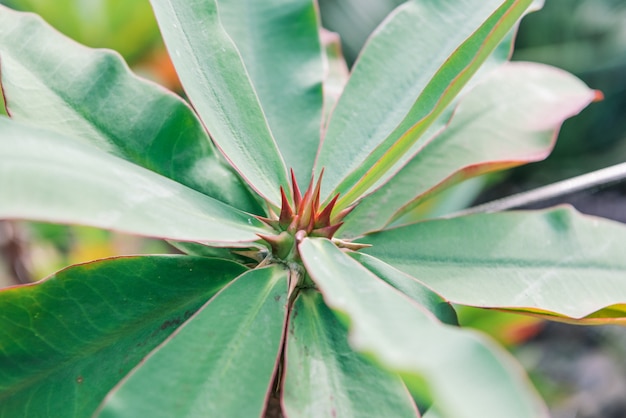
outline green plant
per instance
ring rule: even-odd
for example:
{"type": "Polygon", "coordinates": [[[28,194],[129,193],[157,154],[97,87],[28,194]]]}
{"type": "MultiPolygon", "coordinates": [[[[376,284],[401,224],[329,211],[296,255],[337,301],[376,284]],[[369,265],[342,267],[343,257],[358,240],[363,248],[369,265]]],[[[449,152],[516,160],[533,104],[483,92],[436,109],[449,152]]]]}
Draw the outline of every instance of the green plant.
{"type": "Polygon", "coordinates": [[[170,240],[187,255],[129,256],[71,266],[36,284],[11,287],[0,291],[0,416],[260,416],[329,416],[417,416],[416,402],[427,417],[545,417],[545,407],[511,356],[479,333],[457,327],[453,303],[582,323],[621,323],[626,312],[625,231],[618,223],[583,216],[566,207],[546,211],[481,214],[445,219],[422,219],[437,192],[472,176],[546,158],[562,120],[577,113],[597,96],[575,77],[554,68],[527,63],[506,64],[516,23],[532,5],[530,0],[409,1],[391,14],[372,36],[349,78],[334,36],[320,31],[315,1],[152,0],[152,6],[181,79],[197,114],[180,98],[131,74],[115,53],[85,49],[62,37],[34,16],[0,8],[0,62],[2,89],[10,118],[0,118],[0,218],[82,224],[170,240]]]}

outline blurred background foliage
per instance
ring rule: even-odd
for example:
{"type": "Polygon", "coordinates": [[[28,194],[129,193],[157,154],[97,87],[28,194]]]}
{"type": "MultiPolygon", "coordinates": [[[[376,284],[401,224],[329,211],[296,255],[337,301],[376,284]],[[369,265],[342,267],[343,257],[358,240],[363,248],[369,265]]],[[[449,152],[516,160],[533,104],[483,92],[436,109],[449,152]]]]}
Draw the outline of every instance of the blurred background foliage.
{"type": "Polygon", "coordinates": [[[156,81],[177,92],[181,90],[176,74],[163,45],[158,27],[148,0],[0,0],[0,3],[17,10],[33,12],[41,16],[56,29],[82,44],[95,48],[108,48],[119,52],[137,73],[156,81]]]}
{"type": "MultiPolygon", "coordinates": [[[[506,173],[473,180],[429,201],[423,210],[430,215],[448,213],[470,204],[479,195],[478,201],[484,201],[532,188],[621,162],[626,160],[626,0],[547,0],[543,10],[526,17],[520,27],[513,59],[544,62],[570,71],[604,94],[604,101],[594,104],[564,125],[555,152],[546,161],[529,165],[506,173]]],[[[626,335],[624,328],[608,326],[600,327],[577,327],[553,323],[545,323],[530,317],[458,307],[461,324],[486,332],[508,347],[523,363],[550,406],[554,418],[625,418],[626,414],[626,335]]],[[[37,13],[63,33],[88,46],[110,48],[118,51],[136,72],[182,94],[182,90],[162,42],[148,0],[0,0],[1,4],[17,9],[37,13]]],[[[174,248],[161,241],[132,237],[90,228],[0,221],[0,287],[42,278],[67,265],[122,254],[176,252],[174,248]]],[[[353,64],[369,34],[403,0],[319,0],[322,20],[325,27],[340,34],[344,53],[349,65],[353,64]]],[[[569,201],[581,211],[626,221],[626,186],[623,182],[601,190],[593,190],[548,204],[569,201]]]]}

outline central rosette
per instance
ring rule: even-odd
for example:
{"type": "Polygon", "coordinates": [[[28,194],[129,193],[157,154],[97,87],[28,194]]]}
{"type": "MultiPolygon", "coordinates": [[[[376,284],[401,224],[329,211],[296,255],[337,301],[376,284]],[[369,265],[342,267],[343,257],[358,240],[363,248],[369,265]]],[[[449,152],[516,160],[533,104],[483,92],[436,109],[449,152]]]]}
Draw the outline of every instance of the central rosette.
{"type": "Polygon", "coordinates": [[[323,171],[316,183],[313,177],[307,189],[303,195],[298,186],[292,170],[291,175],[291,194],[293,198],[293,206],[281,185],[280,191],[281,195],[281,202],[280,215],[270,210],[270,217],[257,217],[262,221],[277,230],[278,235],[258,235],[270,245],[273,255],[282,260],[298,260],[297,245],[306,237],[322,237],[330,239],[343,224],[342,220],[353,210],[354,205],[342,210],[337,213],[333,213],[339,194],[335,195],[324,207],[320,203],[320,190],[323,171]]]}

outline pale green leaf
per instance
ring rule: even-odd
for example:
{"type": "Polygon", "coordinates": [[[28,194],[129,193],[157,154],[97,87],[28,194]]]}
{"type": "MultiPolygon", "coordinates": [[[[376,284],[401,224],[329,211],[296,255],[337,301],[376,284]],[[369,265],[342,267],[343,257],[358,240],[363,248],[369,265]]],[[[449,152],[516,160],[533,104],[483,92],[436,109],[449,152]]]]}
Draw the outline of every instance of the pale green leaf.
{"type": "Polygon", "coordinates": [[[216,144],[253,189],[276,206],[280,203],[280,185],[287,189],[287,173],[282,159],[239,51],[222,26],[216,0],[152,0],[151,2],[165,42],[182,83],[188,96],[216,144]]]}
{"type": "Polygon", "coordinates": [[[203,127],[189,106],[179,97],[157,85],[132,74],[119,55],[111,51],[90,49],[76,43],[57,32],[35,15],[15,12],[0,5],[0,52],[1,80],[11,117],[16,120],[30,123],[94,145],[112,154],[128,160],[239,208],[259,212],[259,208],[247,188],[215,149],[203,127]]]}
{"type": "Polygon", "coordinates": [[[328,239],[304,239],[299,249],[307,270],[322,293],[325,301],[350,327],[349,341],[354,349],[369,355],[383,366],[400,374],[413,394],[421,400],[429,401],[442,418],[517,418],[535,418],[548,416],[544,406],[519,367],[507,353],[478,333],[439,323],[431,313],[377,277],[334,245],[328,239]]]}
{"type": "Polygon", "coordinates": [[[533,0],[498,0],[428,1],[412,0],[400,6],[380,25],[366,45],[354,69],[346,88],[331,117],[316,166],[316,172],[326,167],[323,197],[339,192],[342,196],[338,207],[346,207],[378,181],[413,145],[439,116],[515,24],[533,0]]]}
{"type": "Polygon", "coordinates": [[[377,191],[363,199],[347,219],[341,233],[352,237],[373,230],[382,229],[394,219],[414,209],[430,195],[470,177],[508,168],[543,159],[548,156],[554,146],[557,130],[565,119],[578,113],[595,98],[595,94],[582,81],[563,71],[545,65],[518,62],[505,64],[490,73],[476,86],[462,97],[448,126],[428,144],[386,184],[377,191]]]}
{"type": "Polygon", "coordinates": [[[318,35],[319,21],[316,2],[312,0],[266,0],[260,1],[238,0],[218,0],[218,9],[221,22],[240,53],[262,107],[270,128],[287,167],[293,169],[302,189],[307,187],[312,173],[313,161],[319,146],[323,104],[322,83],[324,74],[322,49],[318,35]]]}
{"type": "Polygon", "coordinates": [[[432,313],[442,322],[452,325],[458,325],[458,320],[456,312],[449,302],[412,277],[394,268],[374,257],[358,252],[348,253],[352,257],[377,276],[412,299],[432,313]]]}
{"type": "Polygon", "coordinates": [[[106,153],[90,145],[80,143],[51,132],[28,126],[0,117],[0,218],[37,220],[51,222],[87,225],[134,234],[185,241],[208,242],[230,246],[249,246],[251,242],[258,240],[257,233],[269,233],[268,229],[254,217],[148,170],[106,153]]]}
{"type": "Polygon", "coordinates": [[[602,317],[625,319],[624,308],[626,297],[626,227],[616,222],[582,215],[570,208],[563,207],[544,211],[512,212],[473,215],[449,219],[426,221],[370,235],[361,240],[373,245],[364,251],[409,274],[452,302],[471,306],[530,311],[536,313],[544,313],[556,319],[563,316],[578,319],[592,315],[598,323],[602,317]]]}

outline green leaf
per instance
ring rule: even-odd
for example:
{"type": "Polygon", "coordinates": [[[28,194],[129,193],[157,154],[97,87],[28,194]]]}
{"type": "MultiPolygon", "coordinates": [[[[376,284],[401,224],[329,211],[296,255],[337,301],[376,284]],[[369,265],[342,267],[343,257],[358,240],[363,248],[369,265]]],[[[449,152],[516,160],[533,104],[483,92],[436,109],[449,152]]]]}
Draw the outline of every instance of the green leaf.
{"type": "Polygon", "coordinates": [[[579,79],[558,69],[539,64],[525,63],[508,63],[491,72],[483,81],[462,97],[448,126],[424,148],[386,184],[377,191],[363,199],[347,219],[341,233],[351,236],[374,230],[382,229],[393,220],[414,209],[428,197],[467,178],[543,159],[549,155],[556,139],[556,132],[565,119],[578,113],[594,99],[595,94],[579,79]]]}
{"type": "Polygon", "coordinates": [[[534,418],[547,416],[544,406],[515,362],[507,353],[479,334],[440,323],[430,313],[378,278],[327,240],[323,239],[305,239],[299,248],[307,270],[321,291],[326,303],[350,325],[349,341],[353,348],[369,355],[383,366],[400,374],[411,391],[419,398],[433,401],[432,406],[442,418],[514,418],[519,417],[534,418]]]}
{"type": "Polygon", "coordinates": [[[250,242],[258,240],[257,233],[268,233],[267,229],[252,216],[150,171],[108,154],[94,147],[60,136],[55,133],[28,126],[0,117],[0,214],[0,218],[36,220],[87,225],[141,235],[166,238],[173,240],[224,243],[230,246],[249,246],[250,242]]]}
{"type": "Polygon", "coordinates": [[[338,34],[321,28],[320,34],[325,53],[325,76],[323,85],[324,99],[324,114],[323,127],[325,127],[332,112],[349,78],[349,70],[341,48],[341,40],[338,34]]]}
{"type": "MultiPolygon", "coordinates": [[[[434,137],[441,133],[449,123],[460,100],[489,74],[510,59],[514,47],[515,37],[519,25],[519,21],[509,32],[484,62],[469,81],[465,85],[461,91],[429,126],[422,135],[422,139],[416,142],[401,156],[397,160],[394,165],[381,176],[369,189],[365,194],[366,196],[379,188],[396,175],[400,169],[428,144],[434,137]]],[[[530,7],[526,12],[531,12],[530,7]]]]}
{"type": "Polygon", "coordinates": [[[626,305],[626,261],[623,256],[626,252],[626,227],[616,222],[581,215],[571,208],[562,207],[544,211],[493,213],[422,222],[367,236],[361,241],[374,245],[364,251],[409,274],[452,302],[471,306],[531,311],[535,313],[545,313],[556,320],[561,316],[579,319],[593,314],[596,323],[602,317],[626,319],[624,307],[612,307],[612,305],[626,305]]]}
{"type": "Polygon", "coordinates": [[[289,190],[285,166],[273,137],[240,53],[220,22],[216,0],[151,0],[152,5],[164,39],[185,90],[199,115],[215,142],[235,168],[259,194],[278,207],[280,200],[279,186],[289,190]]]}
{"type": "Polygon", "coordinates": [[[287,311],[287,271],[280,267],[275,266],[247,272],[228,285],[195,314],[190,320],[131,372],[125,380],[108,395],[99,411],[98,417],[151,417],[156,416],[179,417],[258,417],[264,409],[280,351],[287,311]]]}
{"type": "Polygon", "coordinates": [[[186,320],[223,286],[246,269],[229,261],[185,256],[142,256],[110,259],[70,267],[36,284],[12,287],[0,291],[0,417],[90,417],[108,391],[145,356],[186,320]]]}
{"type": "Polygon", "coordinates": [[[449,302],[445,300],[422,283],[410,276],[394,268],[374,257],[357,252],[353,252],[348,254],[381,279],[406,295],[433,314],[442,322],[451,325],[458,325],[458,320],[456,312],[449,302]]]}
{"type": "Polygon", "coordinates": [[[414,417],[418,414],[415,405],[402,381],[398,376],[377,367],[353,351],[348,345],[346,328],[338,321],[323,301],[319,292],[312,290],[304,290],[297,299],[290,318],[286,350],[286,372],[283,387],[283,398],[284,412],[291,418],[304,417],[414,417]]]}
{"type": "Polygon", "coordinates": [[[179,97],[157,85],[132,74],[119,55],[110,51],[88,49],[58,33],[35,15],[15,12],[0,5],[0,59],[3,90],[6,96],[11,117],[93,144],[110,153],[133,162],[241,209],[259,212],[259,208],[246,187],[215,149],[201,124],[189,106],[179,97]]]}
{"type": "Polygon", "coordinates": [[[240,53],[262,107],[272,133],[287,167],[293,169],[302,189],[307,187],[312,173],[313,163],[320,141],[323,102],[322,83],[324,74],[321,45],[318,35],[319,25],[316,2],[312,0],[268,0],[260,1],[238,0],[218,0],[219,17],[227,33],[231,37],[240,53]]]}
{"type": "Polygon", "coordinates": [[[527,9],[532,0],[466,0],[450,2],[412,0],[397,8],[378,28],[365,47],[331,118],[316,166],[317,173],[326,166],[323,196],[342,194],[337,207],[346,207],[373,185],[405,154],[444,110],[527,9]]]}

